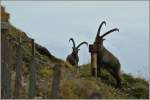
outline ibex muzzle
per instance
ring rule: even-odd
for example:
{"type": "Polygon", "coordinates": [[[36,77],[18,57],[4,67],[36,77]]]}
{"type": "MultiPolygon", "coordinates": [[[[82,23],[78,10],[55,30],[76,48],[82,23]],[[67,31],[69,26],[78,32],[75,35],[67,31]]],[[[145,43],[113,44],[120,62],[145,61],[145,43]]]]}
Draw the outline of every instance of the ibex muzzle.
{"type": "Polygon", "coordinates": [[[71,38],[70,37],[69,42],[72,41],[73,45],[72,49],[72,53],[71,54],[67,56],[66,61],[68,61],[70,64],[75,66],[78,67],[79,58],[78,53],[79,49],[80,51],[79,47],[84,44],[86,44],[88,47],[88,43],[86,42],[82,42],[76,47],[75,43],[73,38],[71,38]]]}
{"type": "Polygon", "coordinates": [[[101,77],[101,68],[104,68],[116,79],[117,83],[117,87],[121,85],[121,79],[119,73],[120,75],[120,68],[121,66],[119,60],[116,58],[118,57],[116,57],[103,46],[103,41],[105,40],[104,37],[109,34],[113,32],[118,31],[119,33],[119,29],[117,28],[112,29],[100,36],[100,31],[102,27],[102,25],[105,25],[106,27],[106,23],[104,20],[100,25],[96,36],[94,44],[97,46],[97,76],[100,77],[101,77]]]}

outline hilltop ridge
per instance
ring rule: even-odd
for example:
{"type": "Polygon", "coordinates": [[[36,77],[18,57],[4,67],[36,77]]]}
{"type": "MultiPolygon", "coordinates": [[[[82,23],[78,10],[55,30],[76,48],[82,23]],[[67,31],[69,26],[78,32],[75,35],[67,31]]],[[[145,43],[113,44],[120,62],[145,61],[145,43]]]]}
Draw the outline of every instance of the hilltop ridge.
{"type": "MultiPolygon", "coordinates": [[[[53,65],[58,63],[61,67],[60,91],[60,98],[65,99],[92,99],[94,98],[105,99],[148,99],[149,97],[149,82],[143,79],[139,78],[135,78],[131,75],[124,73],[122,73],[122,78],[123,82],[122,84],[122,88],[118,89],[114,88],[115,81],[109,73],[108,73],[104,70],[102,70],[102,74],[103,76],[102,81],[101,79],[92,77],[90,71],[90,64],[81,65],[79,70],[77,72],[77,69],[73,66],[66,62],[58,58],[57,58],[53,55],[51,53],[47,48],[42,46],[37,43],[36,44],[36,57],[37,79],[37,87],[36,85],[37,92],[36,96],[38,97],[45,98],[43,99],[51,98],[51,94],[53,71],[53,65]]],[[[21,68],[22,72],[21,87],[20,98],[24,99],[28,98],[28,94],[29,70],[32,51],[31,50],[31,44],[30,42],[21,46],[26,50],[22,52],[22,64],[21,68]]],[[[12,25],[9,21],[9,18],[10,14],[6,13],[4,8],[2,6],[1,8],[1,21],[8,22],[10,26],[10,30],[9,34],[17,40],[21,37],[23,41],[24,40],[29,40],[31,39],[26,33],[12,25]]],[[[11,44],[13,48],[10,52],[12,53],[14,59],[13,60],[12,68],[11,72],[12,74],[11,81],[12,91],[12,95],[14,94],[15,80],[15,69],[16,49],[17,49],[15,45],[11,44]]]]}

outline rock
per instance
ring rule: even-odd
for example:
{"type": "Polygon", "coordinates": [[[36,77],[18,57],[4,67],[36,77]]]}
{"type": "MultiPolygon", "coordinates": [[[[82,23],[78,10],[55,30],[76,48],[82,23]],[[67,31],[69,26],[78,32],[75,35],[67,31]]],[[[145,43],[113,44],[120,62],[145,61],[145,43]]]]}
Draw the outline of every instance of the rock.
{"type": "Polygon", "coordinates": [[[88,98],[89,99],[102,99],[101,93],[97,92],[93,92],[88,98]]]}

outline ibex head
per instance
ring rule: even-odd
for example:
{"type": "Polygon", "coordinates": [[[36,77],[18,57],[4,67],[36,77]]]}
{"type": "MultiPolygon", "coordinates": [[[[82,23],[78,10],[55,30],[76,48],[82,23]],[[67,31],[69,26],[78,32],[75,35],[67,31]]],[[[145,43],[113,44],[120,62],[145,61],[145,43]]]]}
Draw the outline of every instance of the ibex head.
{"type": "Polygon", "coordinates": [[[119,33],[119,29],[117,28],[112,29],[108,31],[102,35],[100,37],[100,32],[103,25],[107,26],[106,25],[106,22],[104,20],[100,25],[98,30],[97,33],[95,40],[95,44],[103,45],[103,41],[105,40],[104,37],[109,34],[115,31],[118,31],[119,33]]]}
{"type": "Polygon", "coordinates": [[[73,45],[72,49],[73,49],[72,53],[75,55],[78,54],[79,49],[80,51],[79,47],[84,44],[86,44],[88,47],[88,43],[84,41],[85,42],[81,42],[78,46],[76,46],[73,38],[71,38],[70,37],[69,42],[72,41],[73,45]]]}

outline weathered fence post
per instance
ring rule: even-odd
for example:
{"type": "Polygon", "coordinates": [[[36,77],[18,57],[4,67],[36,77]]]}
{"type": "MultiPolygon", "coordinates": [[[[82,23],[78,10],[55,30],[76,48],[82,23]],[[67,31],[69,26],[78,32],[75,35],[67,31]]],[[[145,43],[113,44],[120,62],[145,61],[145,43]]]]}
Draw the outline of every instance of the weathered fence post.
{"type": "Polygon", "coordinates": [[[12,97],[11,86],[11,74],[12,66],[10,60],[11,55],[10,48],[11,45],[10,44],[9,39],[6,38],[6,51],[5,49],[6,53],[5,51],[6,55],[6,66],[7,76],[6,74],[7,78],[6,82],[8,82],[6,84],[8,85],[6,86],[8,93],[8,97],[11,98],[12,97]]]}
{"type": "Polygon", "coordinates": [[[6,72],[5,62],[6,64],[5,59],[5,41],[6,33],[5,35],[3,28],[2,31],[2,35],[1,33],[2,38],[1,36],[2,39],[1,48],[2,46],[1,51],[2,49],[1,55],[2,53],[1,66],[1,78],[2,82],[1,85],[2,91],[1,92],[2,98],[5,98],[6,96],[5,97],[6,93],[4,92],[6,92],[5,88],[5,84],[6,80],[5,82],[6,78],[6,74],[5,76],[6,72]]]}
{"type": "Polygon", "coordinates": [[[21,67],[22,59],[21,55],[22,57],[21,48],[21,36],[19,39],[19,42],[17,46],[17,55],[16,68],[16,76],[15,89],[15,98],[18,99],[20,94],[21,82],[21,67]]]}
{"type": "Polygon", "coordinates": [[[2,27],[1,27],[2,29],[1,30],[3,38],[2,41],[2,54],[3,52],[2,56],[2,60],[3,58],[2,63],[1,71],[2,73],[1,72],[2,78],[2,98],[11,98],[11,72],[9,64],[9,59],[10,61],[8,52],[9,46],[8,48],[9,44],[9,40],[7,40],[6,36],[9,32],[9,23],[7,22],[1,22],[2,27]]]}
{"type": "Polygon", "coordinates": [[[90,45],[89,46],[89,52],[91,52],[91,72],[92,76],[98,77],[97,76],[97,46],[94,44],[90,45]]]}
{"type": "Polygon", "coordinates": [[[54,99],[58,99],[59,97],[59,90],[60,80],[61,70],[61,66],[58,64],[56,64],[53,69],[53,74],[52,87],[52,92],[51,97],[54,99]]]}
{"type": "Polygon", "coordinates": [[[29,98],[34,98],[36,95],[36,72],[35,59],[35,46],[34,39],[32,39],[32,60],[30,68],[29,79],[30,83],[29,81],[29,98]]]}

